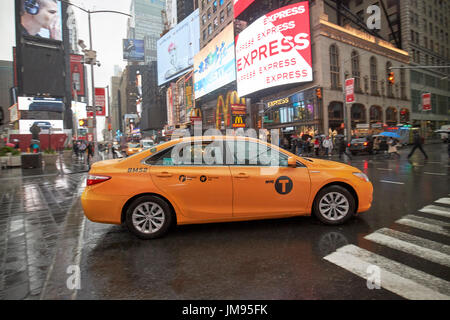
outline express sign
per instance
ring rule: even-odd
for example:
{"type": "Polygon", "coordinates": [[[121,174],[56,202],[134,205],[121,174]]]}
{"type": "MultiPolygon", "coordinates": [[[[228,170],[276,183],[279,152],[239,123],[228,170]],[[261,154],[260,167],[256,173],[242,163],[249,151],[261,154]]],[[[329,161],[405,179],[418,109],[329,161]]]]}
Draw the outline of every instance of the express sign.
{"type": "Polygon", "coordinates": [[[239,34],[236,38],[236,62],[238,95],[242,97],[259,90],[275,86],[301,82],[312,81],[312,63],[311,59],[309,9],[308,2],[302,2],[280,8],[261,17],[239,34]]]}

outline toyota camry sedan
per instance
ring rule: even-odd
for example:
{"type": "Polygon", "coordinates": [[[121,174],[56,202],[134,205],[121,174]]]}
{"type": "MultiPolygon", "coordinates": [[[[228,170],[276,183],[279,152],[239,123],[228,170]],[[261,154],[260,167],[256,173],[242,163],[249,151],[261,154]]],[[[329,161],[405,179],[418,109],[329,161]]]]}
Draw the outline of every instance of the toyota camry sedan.
{"type": "Polygon", "coordinates": [[[87,185],[82,195],[82,204],[86,217],[94,222],[114,224],[125,224],[132,233],[143,239],[152,239],[164,235],[172,224],[190,224],[267,219],[307,215],[313,215],[325,224],[342,224],[356,214],[366,211],[371,207],[373,188],[367,176],[358,169],[338,162],[300,157],[271,144],[253,138],[224,136],[220,137],[193,137],[176,139],[143,151],[127,158],[102,161],[93,164],[87,179],[87,185]]]}

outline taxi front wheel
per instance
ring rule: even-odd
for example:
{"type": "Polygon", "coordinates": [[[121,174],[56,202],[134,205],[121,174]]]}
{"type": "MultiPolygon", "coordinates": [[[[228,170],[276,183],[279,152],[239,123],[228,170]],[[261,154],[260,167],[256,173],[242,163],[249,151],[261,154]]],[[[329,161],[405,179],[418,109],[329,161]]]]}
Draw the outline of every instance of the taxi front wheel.
{"type": "Polygon", "coordinates": [[[313,212],[320,221],[326,224],[335,225],[343,223],[351,217],[355,211],[355,200],[352,194],[346,189],[337,185],[332,185],[321,190],[317,195],[314,202],[313,212]]]}
{"type": "Polygon", "coordinates": [[[129,230],[139,238],[144,240],[157,238],[163,236],[168,230],[172,221],[172,214],[169,205],[163,200],[155,196],[143,196],[134,200],[129,207],[126,213],[126,224],[129,230]]]}

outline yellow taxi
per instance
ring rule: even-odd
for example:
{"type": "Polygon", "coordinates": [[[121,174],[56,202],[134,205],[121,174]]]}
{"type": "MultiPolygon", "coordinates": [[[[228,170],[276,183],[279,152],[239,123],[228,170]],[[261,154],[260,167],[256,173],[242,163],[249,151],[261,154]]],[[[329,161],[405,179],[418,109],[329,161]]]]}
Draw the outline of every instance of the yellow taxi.
{"type": "Polygon", "coordinates": [[[95,222],[126,225],[131,232],[141,239],[157,238],[165,234],[171,224],[189,224],[277,218],[312,214],[325,224],[341,224],[357,213],[366,211],[371,207],[373,188],[367,176],[358,169],[338,162],[300,157],[269,143],[248,137],[225,136],[221,137],[192,137],[173,140],[143,151],[128,158],[102,161],[93,164],[87,179],[87,185],[82,195],[82,205],[87,218],[95,222]]]}
{"type": "Polygon", "coordinates": [[[141,152],[143,149],[140,143],[128,143],[125,151],[127,155],[128,156],[141,152]]]}

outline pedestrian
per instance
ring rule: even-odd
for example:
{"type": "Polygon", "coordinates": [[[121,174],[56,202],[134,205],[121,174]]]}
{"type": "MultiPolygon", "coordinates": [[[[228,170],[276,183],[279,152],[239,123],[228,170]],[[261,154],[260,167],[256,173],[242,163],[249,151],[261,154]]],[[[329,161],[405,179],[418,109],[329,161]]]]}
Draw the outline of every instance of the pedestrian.
{"type": "Polygon", "coordinates": [[[400,158],[400,154],[398,153],[397,146],[397,142],[392,138],[391,137],[388,141],[388,154],[390,159],[394,153],[398,158],[400,158]]]}
{"type": "Polygon", "coordinates": [[[319,155],[319,151],[320,143],[318,138],[316,137],[314,140],[314,151],[316,156],[318,157],[319,155]]]}
{"type": "Polygon", "coordinates": [[[92,143],[89,143],[87,147],[87,163],[90,167],[91,159],[93,156],[94,152],[93,148],[94,148],[92,143]]]}
{"type": "Polygon", "coordinates": [[[86,151],[86,145],[84,141],[81,141],[78,150],[79,148],[79,155],[81,155],[81,159],[84,160],[84,156],[86,151]]]}
{"type": "Polygon", "coordinates": [[[299,138],[299,140],[298,138],[296,142],[297,144],[297,155],[300,156],[303,154],[303,142],[301,138],[299,138]]]}
{"type": "Polygon", "coordinates": [[[73,151],[74,153],[76,158],[78,158],[78,151],[79,153],[78,148],[78,143],[79,142],[75,141],[73,143],[73,151]]]}
{"type": "Polygon", "coordinates": [[[379,152],[380,148],[380,140],[377,136],[374,140],[373,147],[373,153],[376,154],[379,152]]]}
{"type": "Polygon", "coordinates": [[[327,156],[331,157],[331,152],[333,148],[332,142],[331,141],[328,135],[324,140],[322,144],[325,150],[325,156],[327,156]]]}
{"type": "Polygon", "coordinates": [[[415,131],[413,137],[413,147],[411,151],[408,156],[408,160],[411,157],[417,148],[422,152],[425,157],[425,159],[428,159],[428,157],[422,146],[423,142],[423,140],[418,131],[415,131]]]}
{"type": "Polygon", "coordinates": [[[347,143],[346,141],[343,137],[339,139],[338,144],[339,159],[341,159],[343,154],[347,155],[351,160],[352,158],[348,152],[347,151],[347,143]]]}

